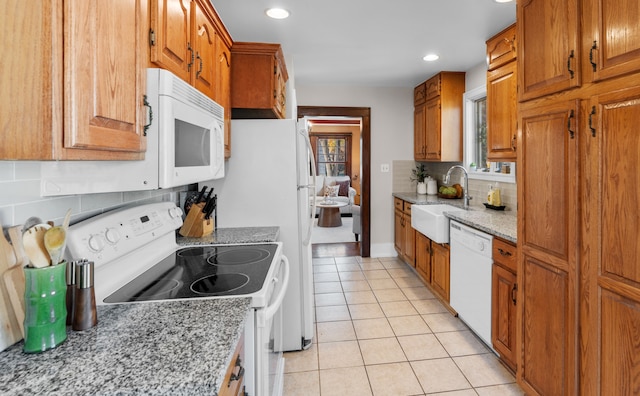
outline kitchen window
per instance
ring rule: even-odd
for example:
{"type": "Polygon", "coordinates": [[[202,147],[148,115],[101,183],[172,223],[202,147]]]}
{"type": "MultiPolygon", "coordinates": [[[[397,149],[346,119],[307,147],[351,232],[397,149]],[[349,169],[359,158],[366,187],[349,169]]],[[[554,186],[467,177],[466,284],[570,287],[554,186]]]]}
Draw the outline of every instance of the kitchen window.
{"type": "Polygon", "coordinates": [[[464,165],[467,170],[470,179],[477,179],[504,182],[515,183],[515,162],[487,162],[487,134],[486,111],[486,87],[482,86],[464,93],[464,165]],[[510,173],[501,173],[506,166],[510,173]]]}
{"type": "Polygon", "coordinates": [[[318,176],[350,176],[351,164],[351,135],[320,135],[312,134],[310,136],[316,160],[316,167],[318,176]]]}

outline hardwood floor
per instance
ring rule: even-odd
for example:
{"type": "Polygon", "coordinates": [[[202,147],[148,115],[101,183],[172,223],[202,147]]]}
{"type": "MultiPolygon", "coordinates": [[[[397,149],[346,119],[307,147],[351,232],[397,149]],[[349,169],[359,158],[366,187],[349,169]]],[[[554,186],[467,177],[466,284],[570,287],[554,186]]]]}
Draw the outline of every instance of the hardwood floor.
{"type": "Polygon", "coordinates": [[[360,256],[361,247],[359,242],[346,242],[342,243],[324,243],[312,244],[312,258],[331,257],[345,257],[360,256]]]}

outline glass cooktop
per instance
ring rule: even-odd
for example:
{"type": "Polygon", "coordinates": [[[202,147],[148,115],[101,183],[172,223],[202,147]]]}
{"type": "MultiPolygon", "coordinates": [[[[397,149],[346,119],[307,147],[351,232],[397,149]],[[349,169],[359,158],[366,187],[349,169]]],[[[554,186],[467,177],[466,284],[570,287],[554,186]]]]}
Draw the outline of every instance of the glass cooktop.
{"type": "Polygon", "coordinates": [[[105,299],[105,303],[114,303],[207,297],[216,296],[244,295],[259,291],[262,287],[277,249],[277,244],[257,244],[255,245],[232,245],[198,246],[179,249],[125,285],[105,299]]]}

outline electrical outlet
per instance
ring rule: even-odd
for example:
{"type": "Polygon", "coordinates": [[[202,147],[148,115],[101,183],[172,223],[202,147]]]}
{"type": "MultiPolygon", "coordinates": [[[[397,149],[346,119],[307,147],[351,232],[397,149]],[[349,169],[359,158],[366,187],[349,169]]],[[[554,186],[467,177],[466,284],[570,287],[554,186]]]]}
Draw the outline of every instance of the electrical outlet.
{"type": "Polygon", "coordinates": [[[388,164],[381,164],[381,172],[386,173],[390,171],[390,165],[388,164]]]}

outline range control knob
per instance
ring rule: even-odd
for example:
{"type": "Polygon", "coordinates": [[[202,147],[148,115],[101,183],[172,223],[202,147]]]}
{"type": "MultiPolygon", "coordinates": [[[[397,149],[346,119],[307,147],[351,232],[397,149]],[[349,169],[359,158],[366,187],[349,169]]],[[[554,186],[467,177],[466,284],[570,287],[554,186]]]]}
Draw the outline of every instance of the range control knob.
{"type": "Polygon", "coordinates": [[[103,235],[98,234],[94,235],[93,235],[89,238],[88,243],[90,249],[95,252],[99,252],[103,250],[105,246],[105,239],[103,235]]]}
{"type": "Polygon", "coordinates": [[[179,217],[182,215],[182,211],[180,208],[176,207],[173,207],[169,209],[169,214],[170,218],[174,218],[179,217]]]}
{"type": "Polygon", "coordinates": [[[120,239],[120,235],[117,229],[115,228],[108,228],[105,233],[105,237],[107,242],[111,244],[116,244],[120,239]]]}

